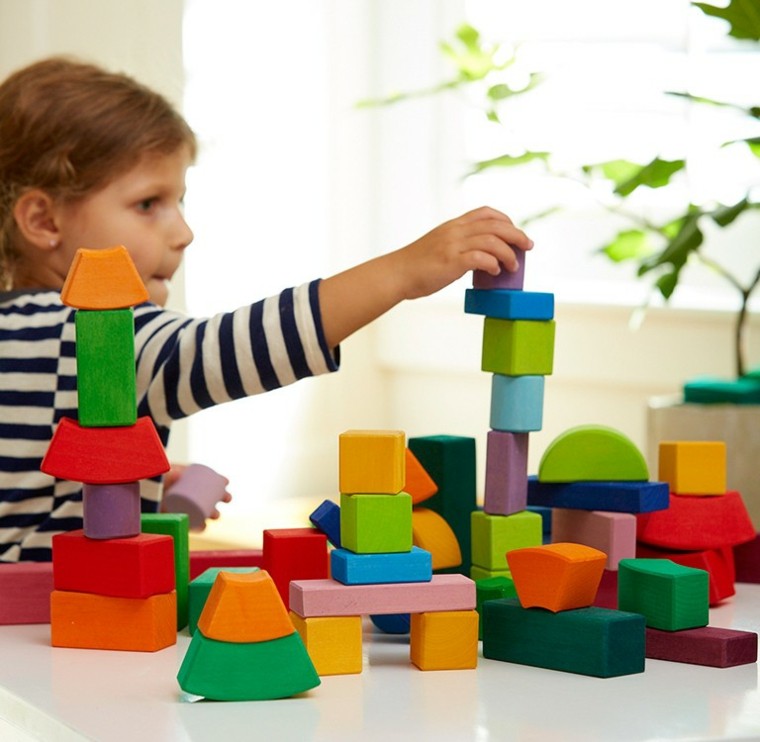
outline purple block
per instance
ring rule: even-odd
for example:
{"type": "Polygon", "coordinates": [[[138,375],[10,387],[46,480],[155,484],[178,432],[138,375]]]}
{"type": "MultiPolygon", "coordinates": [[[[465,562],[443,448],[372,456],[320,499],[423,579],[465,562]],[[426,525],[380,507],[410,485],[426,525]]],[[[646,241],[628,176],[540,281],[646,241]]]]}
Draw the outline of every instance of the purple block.
{"type": "Polygon", "coordinates": [[[708,626],[698,628],[672,632],[646,628],[646,658],[723,668],[753,663],[757,661],[758,645],[757,633],[708,626]]]}
{"type": "Polygon", "coordinates": [[[516,433],[491,430],[487,436],[484,512],[494,515],[509,515],[527,509],[528,465],[528,433],[516,433]]]}
{"type": "Polygon", "coordinates": [[[189,465],[164,496],[162,506],[164,512],[175,513],[186,513],[189,517],[189,528],[196,530],[204,528],[206,519],[212,515],[218,503],[223,500],[229,480],[209,467],[199,464],[189,465]]]}
{"type": "Polygon", "coordinates": [[[141,528],[140,486],[138,481],[125,483],[113,484],[83,484],[83,527],[85,536],[92,539],[107,539],[131,537],[140,534],[141,528]]]}
{"type": "Polygon", "coordinates": [[[494,276],[484,271],[478,270],[473,271],[473,287],[477,289],[505,289],[522,290],[524,282],[525,262],[526,252],[517,248],[513,248],[516,257],[518,262],[518,268],[516,272],[511,272],[502,265],[502,270],[498,275],[494,276]]]}

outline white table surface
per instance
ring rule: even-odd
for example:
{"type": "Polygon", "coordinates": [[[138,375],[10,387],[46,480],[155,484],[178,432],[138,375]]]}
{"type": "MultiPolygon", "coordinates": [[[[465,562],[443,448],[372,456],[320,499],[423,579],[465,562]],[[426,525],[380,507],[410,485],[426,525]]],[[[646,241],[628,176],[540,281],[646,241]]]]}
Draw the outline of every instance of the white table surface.
{"type": "MultiPolygon", "coordinates": [[[[408,662],[408,638],[375,633],[370,622],[365,623],[364,670],[360,675],[324,677],[320,686],[299,698],[261,702],[192,702],[182,695],[175,677],[190,638],[182,631],[176,646],[153,654],[50,648],[48,625],[0,627],[0,741],[41,739],[50,742],[89,739],[102,741],[225,742],[240,740],[416,740],[519,740],[576,740],[580,741],[760,739],[760,700],[757,664],[721,669],[647,660],[645,673],[609,679],[600,679],[481,659],[476,671],[420,672],[408,662]]],[[[760,586],[739,584],[737,597],[710,612],[710,625],[760,631],[760,586]]]]}

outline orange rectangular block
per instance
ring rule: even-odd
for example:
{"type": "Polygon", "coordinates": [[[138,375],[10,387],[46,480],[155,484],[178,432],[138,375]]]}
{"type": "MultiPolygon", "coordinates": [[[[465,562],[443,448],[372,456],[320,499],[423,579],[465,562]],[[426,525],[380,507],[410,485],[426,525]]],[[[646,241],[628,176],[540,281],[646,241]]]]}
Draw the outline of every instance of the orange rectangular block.
{"type": "Polygon", "coordinates": [[[449,611],[412,614],[410,626],[410,655],[412,663],[422,670],[455,670],[476,668],[478,655],[478,636],[479,616],[476,610],[469,611],[449,611]]]}
{"type": "Polygon", "coordinates": [[[339,435],[339,489],[341,494],[397,494],[404,488],[406,474],[405,435],[402,431],[388,430],[350,430],[339,435]]]}
{"type": "Polygon", "coordinates": [[[669,483],[671,493],[683,495],[722,495],[727,492],[726,444],[721,441],[662,441],[659,447],[659,479],[669,483]]]}
{"type": "Polygon", "coordinates": [[[51,596],[51,645],[57,647],[154,652],[176,643],[176,592],[170,592],[143,599],[112,597],[87,593],[54,590],[51,596]]]}

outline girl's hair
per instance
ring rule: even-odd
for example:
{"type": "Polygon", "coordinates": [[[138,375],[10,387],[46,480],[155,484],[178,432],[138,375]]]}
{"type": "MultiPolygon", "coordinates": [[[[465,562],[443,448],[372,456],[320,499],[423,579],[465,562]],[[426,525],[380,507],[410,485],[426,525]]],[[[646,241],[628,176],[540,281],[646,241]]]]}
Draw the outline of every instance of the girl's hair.
{"type": "Polygon", "coordinates": [[[188,147],[192,158],[196,156],[196,139],[188,124],[165,98],[126,75],[109,72],[96,66],[61,57],[55,57],[35,63],[16,72],[0,84],[0,288],[12,288],[14,265],[18,262],[17,233],[13,212],[14,204],[25,191],[39,188],[55,199],[74,201],[103,187],[135,165],[143,154],[171,154],[182,146],[188,147]]]}

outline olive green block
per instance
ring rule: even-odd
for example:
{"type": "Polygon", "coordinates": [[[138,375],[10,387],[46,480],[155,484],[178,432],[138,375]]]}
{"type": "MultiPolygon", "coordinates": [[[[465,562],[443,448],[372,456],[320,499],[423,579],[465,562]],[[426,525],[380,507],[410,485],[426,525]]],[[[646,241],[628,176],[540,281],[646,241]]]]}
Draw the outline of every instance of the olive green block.
{"type": "Polygon", "coordinates": [[[676,631],[707,626],[709,619],[709,575],[707,571],[680,565],[668,559],[621,559],[618,569],[618,607],[623,610],[639,613],[644,616],[648,627],[668,631],[676,631]]]}
{"type": "Polygon", "coordinates": [[[132,308],[114,310],[77,310],[75,317],[78,403],[78,420],[81,425],[87,427],[110,427],[134,425],[137,419],[136,398],[136,376],[134,342],[134,321],[132,308]]]}
{"type": "Polygon", "coordinates": [[[555,321],[505,320],[488,317],[484,320],[482,350],[482,371],[511,376],[534,375],[550,375],[553,369],[555,330],[555,321]]]}
{"type": "Polygon", "coordinates": [[[472,564],[490,571],[508,569],[506,553],[514,549],[541,545],[543,536],[543,523],[540,514],[525,510],[509,515],[493,515],[480,511],[473,512],[471,516],[472,540],[472,564]]]}
{"type": "Polygon", "coordinates": [[[478,581],[495,578],[507,578],[511,579],[511,571],[508,569],[492,570],[473,564],[470,568],[469,575],[470,579],[477,582],[478,581]]]}
{"type": "Polygon", "coordinates": [[[476,580],[476,609],[480,617],[478,638],[482,640],[483,618],[483,605],[487,600],[502,599],[506,598],[517,597],[516,590],[512,578],[507,576],[495,576],[476,580]]]}
{"type": "Polygon", "coordinates": [[[189,583],[188,600],[188,630],[191,636],[196,632],[198,621],[217,576],[221,571],[242,574],[260,571],[258,567],[213,567],[206,570],[189,583]]]}
{"type": "Polygon", "coordinates": [[[341,494],[340,508],[341,538],[342,548],[361,554],[409,552],[412,548],[412,498],[408,493],[402,492],[394,495],[384,494],[341,494]]]}

